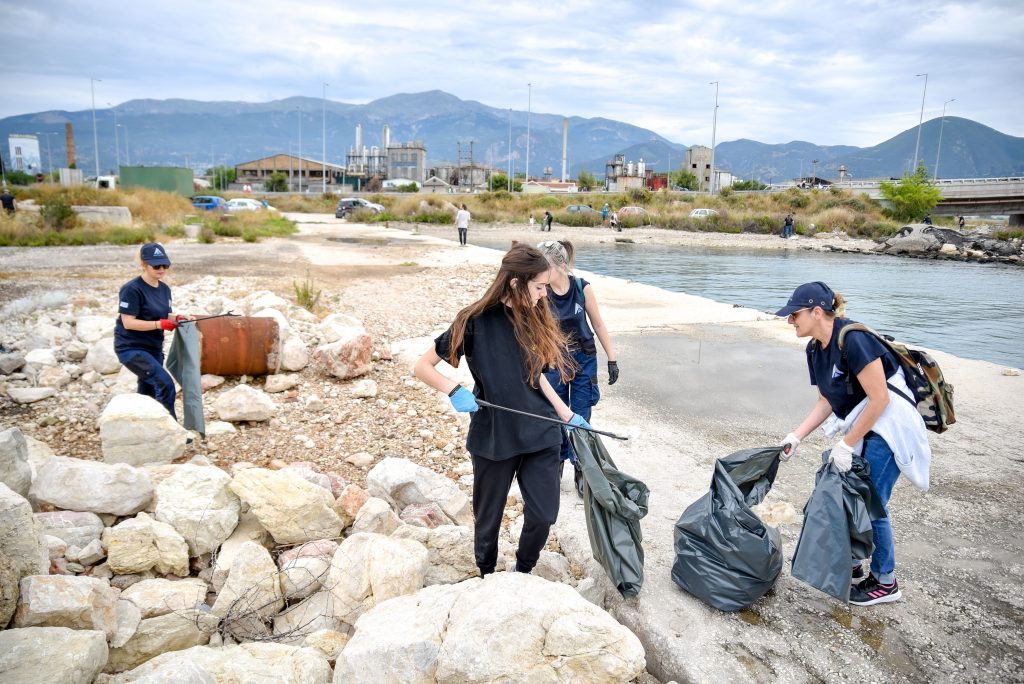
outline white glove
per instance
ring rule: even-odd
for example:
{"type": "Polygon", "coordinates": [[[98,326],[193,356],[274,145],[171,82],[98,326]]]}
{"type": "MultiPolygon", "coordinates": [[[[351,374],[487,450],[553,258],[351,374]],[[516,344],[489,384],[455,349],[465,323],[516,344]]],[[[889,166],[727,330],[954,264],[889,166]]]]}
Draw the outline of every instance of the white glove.
{"type": "Polygon", "coordinates": [[[783,446],[782,460],[788,460],[795,452],[801,441],[795,434],[791,432],[784,438],[780,446],[783,446]]]}
{"type": "Polygon", "coordinates": [[[850,470],[852,465],[853,447],[847,445],[844,440],[839,440],[832,448],[830,455],[830,459],[840,473],[844,473],[850,470]]]}

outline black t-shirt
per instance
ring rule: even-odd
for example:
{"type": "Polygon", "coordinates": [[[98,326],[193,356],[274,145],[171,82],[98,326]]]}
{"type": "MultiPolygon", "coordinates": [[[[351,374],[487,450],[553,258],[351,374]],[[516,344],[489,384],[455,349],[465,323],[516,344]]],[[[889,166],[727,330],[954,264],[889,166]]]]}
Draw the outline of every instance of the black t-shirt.
{"type": "Polygon", "coordinates": [[[169,317],[171,310],[171,292],[169,286],[161,282],[155,288],[149,285],[139,276],[121,286],[119,297],[119,314],[116,319],[114,339],[116,353],[136,349],[150,352],[158,357],[163,352],[164,332],[159,329],[151,331],[141,331],[127,330],[123,325],[120,314],[127,314],[146,321],[155,321],[169,317]]]}
{"type": "MultiPolygon", "coordinates": [[[[475,383],[474,394],[479,398],[494,404],[558,420],[556,412],[539,387],[531,387],[526,378],[526,366],[522,349],[515,338],[514,329],[505,306],[500,304],[491,307],[468,321],[458,357],[465,356],[475,383]]],[[[495,409],[482,407],[472,414],[466,448],[473,455],[495,461],[506,460],[518,455],[537,451],[561,444],[561,430],[556,424],[495,409]]],[[[449,357],[451,328],[435,339],[435,351],[443,360],[449,357]]]]}
{"type": "Polygon", "coordinates": [[[856,377],[869,363],[881,357],[885,377],[888,378],[898,370],[898,363],[889,350],[872,334],[861,331],[851,331],[844,339],[847,364],[843,362],[837,339],[842,328],[855,321],[837,317],[834,322],[832,337],[828,345],[822,348],[819,342],[813,339],[807,344],[806,352],[811,384],[816,386],[829,403],[834,413],[843,419],[867,396],[856,377]],[[847,394],[847,375],[852,373],[851,394],[847,394]]]}

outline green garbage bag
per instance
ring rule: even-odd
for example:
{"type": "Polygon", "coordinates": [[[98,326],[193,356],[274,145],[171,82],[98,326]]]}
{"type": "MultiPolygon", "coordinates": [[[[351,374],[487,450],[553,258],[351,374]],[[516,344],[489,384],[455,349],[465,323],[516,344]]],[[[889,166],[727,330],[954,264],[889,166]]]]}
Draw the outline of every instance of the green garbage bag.
{"type": "Polygon", "coordinates": [[[644,558],[640,520],[647,514],[649,490],[645,484],[617,469],[598,435],[581,429],[571,431],[570,442],[582,469],[584,507],[590,544],[594,557],[602,566],[623,597],[638,595],[644,579],[643,568],[644,558]]]}
{"type": "Polygon", "coordinates": [[[166,363],[166,368],[181,388],[184,413],[183,425],[186,429],[196,431],[205,438],[205,420],[203,411],[200,364],[201,350],[200,334],[193,321],[182,321],[176,329],[166,363]]]}

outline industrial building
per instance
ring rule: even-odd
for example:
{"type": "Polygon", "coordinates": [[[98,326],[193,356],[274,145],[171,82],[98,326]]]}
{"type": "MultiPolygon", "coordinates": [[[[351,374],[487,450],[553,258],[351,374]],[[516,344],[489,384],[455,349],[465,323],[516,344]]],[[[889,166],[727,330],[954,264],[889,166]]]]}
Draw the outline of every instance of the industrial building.
{"type": "Polygon", "coordinates": [[[363,137],[362,124],[356,124],[355,143],[350,149],[346,157],[346,175],[363,182],[375,176],[383,180],[390,178],[398,178],[407,179],[421,183],[427,179],[426,150],[421,140],[409,141],[402,143],[391,143],[389,125],[385,124],[382,129],[381,146],[364,144],[363,137]]]}
{"type": "Polygon", "coordinates": [[[326,172],[326,184],[330,190],[345,183],[345,167],[313,159],[281,153],[235,165],[235,184],[248,184],[259,187],[274,173],[282,173],[287,175],[289,190],[298,191],[309,189],[315,191],[324,186],[324,176],[326,172]]]}
{"type": "Polygon", "coordinates": [[[21,171],[30,174],[36,174],[41,173],[42,167],[40,155],[39,142],[37,136],[32,134],[12,134],[8,136],[9,150],[10,170],[21,171]]]}

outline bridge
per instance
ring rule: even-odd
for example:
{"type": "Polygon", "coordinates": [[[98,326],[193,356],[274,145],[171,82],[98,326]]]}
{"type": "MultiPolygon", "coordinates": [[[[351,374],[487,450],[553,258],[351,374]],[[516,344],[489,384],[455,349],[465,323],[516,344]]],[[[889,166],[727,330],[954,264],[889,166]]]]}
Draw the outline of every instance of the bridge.
{"type": "MultiPolygon", "coordinates": [[[[932,181],[934,185],[940,189],[943,199],[935,208],[932,213],[936,215],[1009,215],[1009,226],[1014,227],[1024,226],[1024,177],[1003,177],[999,178],[947,179],[932,181]]],[[[833,183],[834,187],[862,193],[873,199],[884,201],[880,191],[881,180],[853,180],[833,183]]]]}

